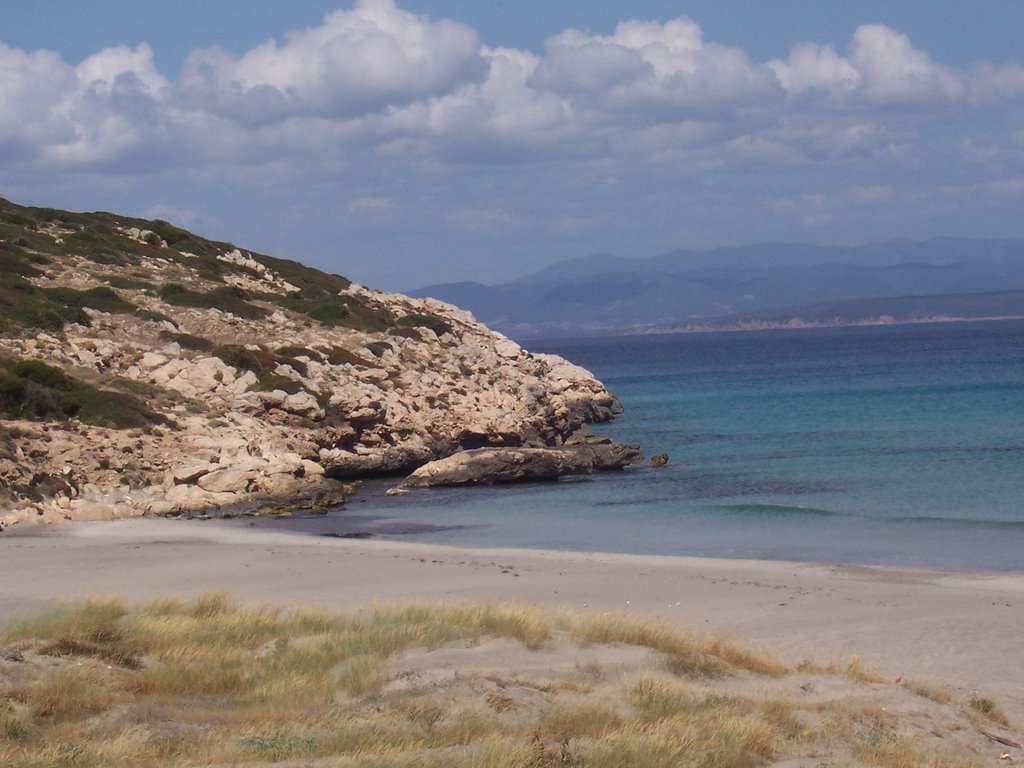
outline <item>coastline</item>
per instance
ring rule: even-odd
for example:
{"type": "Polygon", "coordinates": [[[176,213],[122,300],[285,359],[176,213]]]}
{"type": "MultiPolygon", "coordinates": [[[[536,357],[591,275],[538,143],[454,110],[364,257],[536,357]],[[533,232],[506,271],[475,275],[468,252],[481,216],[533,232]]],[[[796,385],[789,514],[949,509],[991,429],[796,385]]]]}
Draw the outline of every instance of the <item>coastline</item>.
{"type": "Polygon", "coordinates": [[[232,527],[212,522],[146,518],[112,522],[68,523],[57,526],[19,526],[0,537],[0,623],[88,594],[117,594],[133,600],[227,590],[246,604],[314,604],[351,612],[394,601],[489,601],[526,603],[584,613],[624,611],[711,633],[723,632],[759,646],[794,664],[804,658],[827,662],[861,655],[882,677],[949,685],[967,696],[972,690],[997,699],[1014,719],[1024,712],[1024,670],[1018,663],[1019,638],[1024,636],[1024,574],[952,571],[703,558],[526,550],[460,548],[407,542],[351,540],[232,527]]]}
{"type": "Polygon", "coordinates": [[[806,330],[849,328],[892,327],[931,325],[1012,322],[1024,321],[1024,315],[1007,315],[1003,316],[968,317],[940,316],[921,318],[886,319],[880,318],[866,318],[862,320],[845,322],[824,322],[795,320],[791,322],[771,322],[742,324],[731,326],[724,326],[693,324],[682,326],[660,326],[642,327],[619,332],[607,331],[609,335],[629,337],[636,336],[653,336],[686,334],[746,333],[767,331],[806,330]]]}

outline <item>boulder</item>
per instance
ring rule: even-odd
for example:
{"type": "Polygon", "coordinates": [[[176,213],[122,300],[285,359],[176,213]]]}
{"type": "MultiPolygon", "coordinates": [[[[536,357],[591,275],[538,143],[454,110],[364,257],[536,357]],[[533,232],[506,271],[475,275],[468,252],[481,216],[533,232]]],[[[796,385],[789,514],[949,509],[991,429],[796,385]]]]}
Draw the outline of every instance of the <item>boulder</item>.
{"type": "Polygon", "coordinates": [[[319,453],[320,463],[328,477],[341,479],[364,476],[401,474],[408,472],[430,460],[435,454],[426,446],[419,444],[389,447],[362,454],[356,453],[337,448],[324,448],[319,453]]]}
{"type": "Polygon", "coordinates": [[[295,394],[287,395],[282,405],[282,409],[289,413],[313,419],[322,419],[324,416],[324,412],[317,400],[311,393],[303,391],[295,394]]]}
{"type": "Polygon", "coordinates": [[[207,462],[191,464],[176,468],[171,473],[171,479],[173,484],[191,484],[216,469],[218,465],[207,462]]]}
{"type": "Polygon", "coordinates": [[[642,455],[636,446],[611,444],[607,445],[585,445],[555,448],[483,448],[461,452],[421,466],[406,478],[403,485],[413,487],[426,487],[510,483],[551,480],[567,475],[620,469],[643,459],[642,455]]]}
{"type": "Polygon", "coordinates": [[[202,490],[212,493],[244,493],[248,491],[257,474],[250,469],[237,469],[232,466],[214,471],[199,478],[197,484],[202,490]]]}

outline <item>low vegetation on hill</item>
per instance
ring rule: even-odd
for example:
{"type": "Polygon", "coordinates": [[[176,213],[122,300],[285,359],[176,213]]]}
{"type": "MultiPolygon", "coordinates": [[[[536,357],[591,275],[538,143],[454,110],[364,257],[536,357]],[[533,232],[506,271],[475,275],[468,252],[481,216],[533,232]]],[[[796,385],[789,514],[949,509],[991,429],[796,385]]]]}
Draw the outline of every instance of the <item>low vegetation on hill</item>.
{"type": "Polygon", "coordinates": [[[1000,738],[1012,743],[1011,725],[997,707],[954,701],[945,689],[883,682],[856,661],[827,668],[806,662],[796,669],[724,638],[700,637],[655,621],[617,615],[581,616],[506,605],[414,605],[382,607],[352,617],[314,609],[241,608],[222,593],[186,601],[169,599],[131,606],[117,599],[89,599],[13,625],[0,633],[0,764],[7,766],[256,766],[273,765],[376,766],[653,768],[683,766],[746,768],[770,764],[954,768],[990,764],[1000,738]]]}
{"type": "MultiPolygon", "coordinates": [[[[223,256],[238,250],[232,244],[207,240],[160,220],[145,220],[106,213],[75,213],[47,208],[23,207],[0,198],[0,332],[35,328],[53,331],[70,322],[90,324],[82,308],[105,312],[131,313],[139,309],[114,289],[142,291],[175,306],[217,309],[247,319],[265,318],[276,304],[325,324],[363,329],[384,330],[409,326],[406,318],[398,318],[353,296],[338,295],[352,284],[348,279],[290,261],[252,252],[231,261],[223,256]],[[40,287],[29,280],[62,271],[68,256],[83,260],[87,270],[81,277],[92,278],[102,284],[83,290],[66,287],[40,287]],[[262,281],[268,269],[273,271],[280,281],[249,292],[236,285],[238,278],[262,281]],[[153,259],[164,261],[166,275],[181,278],[153,284],[153,259]]],[[[441,319],[426,314],[418,324],[437,327],[445,325],[441,319]]]]}

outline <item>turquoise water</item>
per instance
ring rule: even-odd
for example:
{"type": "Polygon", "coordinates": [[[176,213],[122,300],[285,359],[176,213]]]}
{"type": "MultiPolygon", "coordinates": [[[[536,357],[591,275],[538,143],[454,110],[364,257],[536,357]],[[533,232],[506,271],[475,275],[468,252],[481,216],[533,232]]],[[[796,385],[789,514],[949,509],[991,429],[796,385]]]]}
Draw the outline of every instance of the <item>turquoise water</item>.
{"type": "Polygon", "coordinates": [[[497,546],[1024,571],[1024,323],[1009,322],[592,339],[527,344],[533,350],[557,353],[595,372],[620,398],[628,410],[613,423],[597,429],[621,441],[639,443],[647,454],[669,453],[670,466],[517,487],[423,491],[398,499],[383,499],[380,486],[369,486],[359,502],[315,525],[317,532],[351,533],[461,545],[497,546]]]}

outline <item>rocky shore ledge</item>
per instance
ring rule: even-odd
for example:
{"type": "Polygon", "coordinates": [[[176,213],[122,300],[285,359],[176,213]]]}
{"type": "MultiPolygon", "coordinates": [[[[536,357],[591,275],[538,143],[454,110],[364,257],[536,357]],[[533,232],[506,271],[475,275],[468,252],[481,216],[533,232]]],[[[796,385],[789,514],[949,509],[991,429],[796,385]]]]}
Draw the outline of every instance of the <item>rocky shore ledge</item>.
{"type": "Polygon", "coordinates": [[[336,503],[348,493],[350,479],[412,473],[409,486],[444,483],[437,459],[460,464],[454,482],[504,482],[621,467],[640,458],[637,450],[578,437],[581,425],[607,421],[622,410],[616,398],[587,371],[556,356],[530,353],[451,305],[363,288],[341,277],[198,237],[163,222],[22,207],[0,200],[0,521],[89,519],[336,503]],[[480,463],[488,448],[496,462],[480,463]]]}

